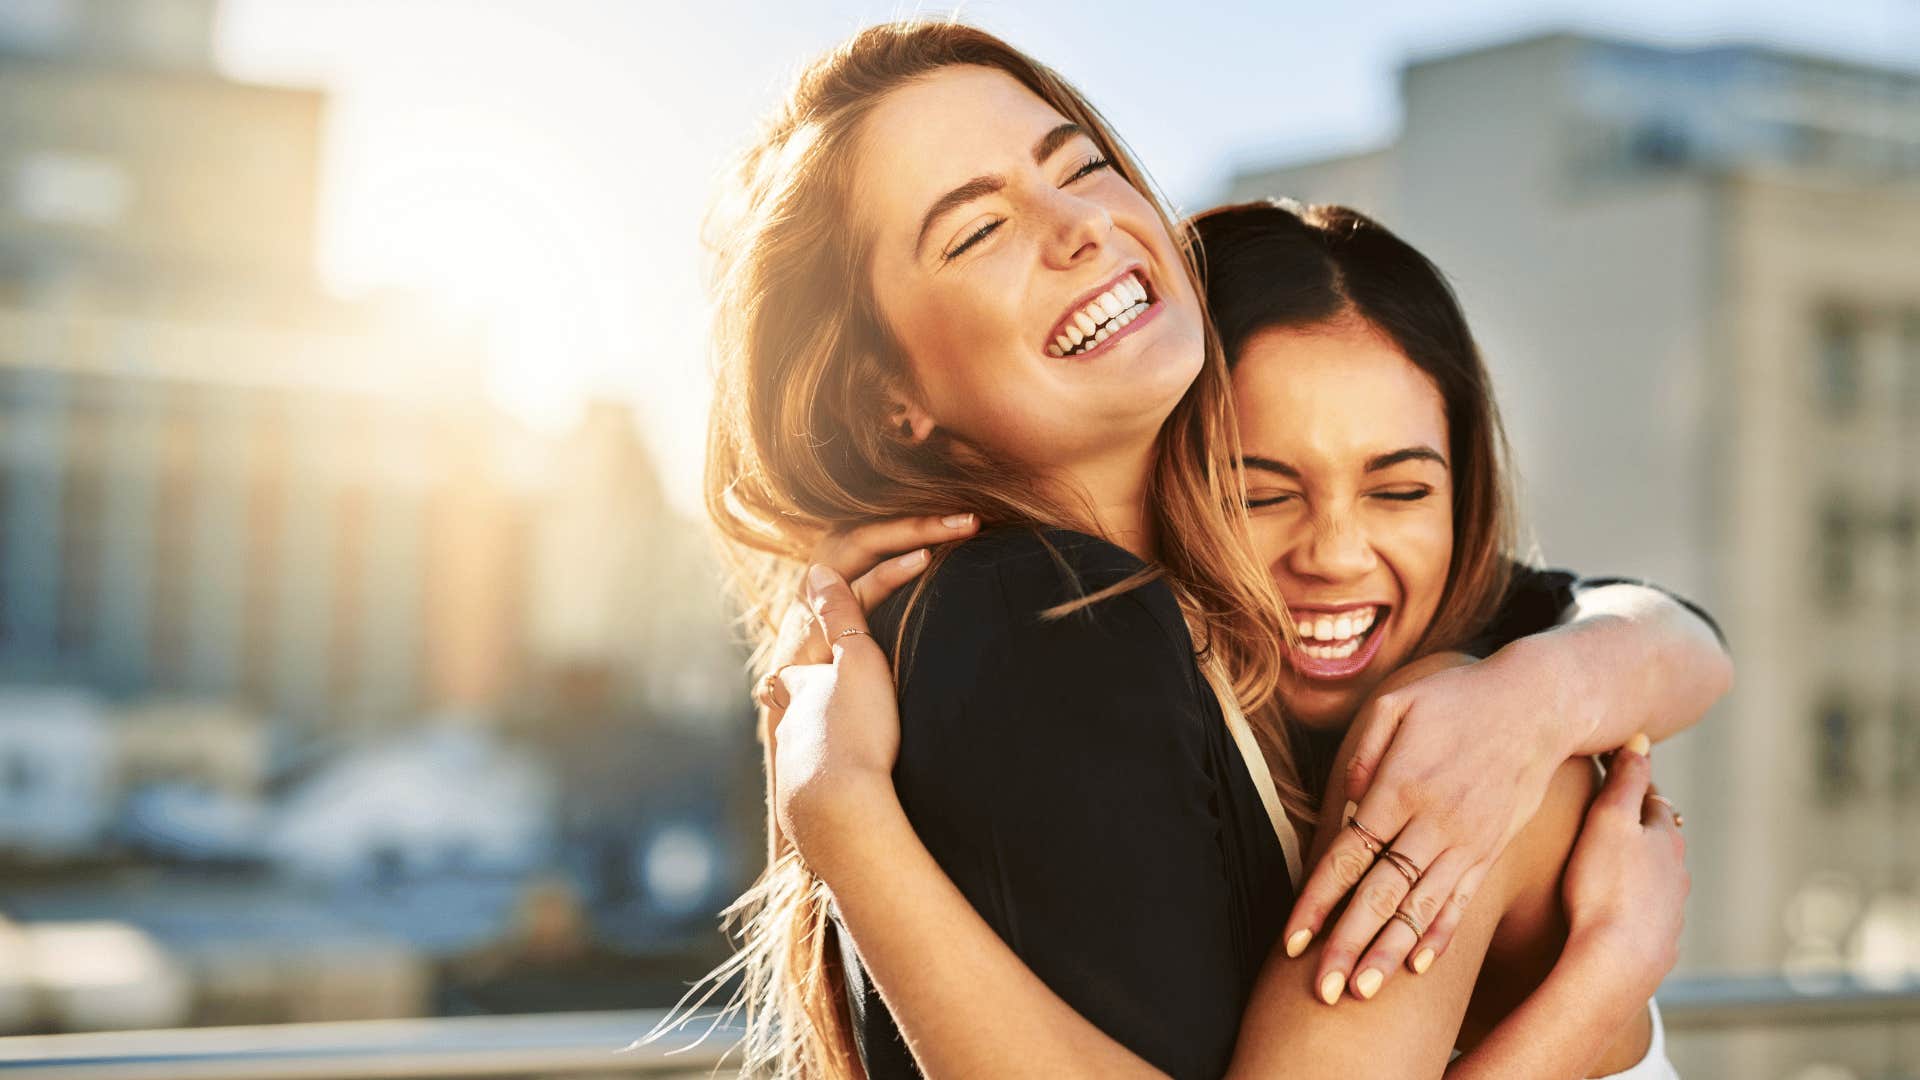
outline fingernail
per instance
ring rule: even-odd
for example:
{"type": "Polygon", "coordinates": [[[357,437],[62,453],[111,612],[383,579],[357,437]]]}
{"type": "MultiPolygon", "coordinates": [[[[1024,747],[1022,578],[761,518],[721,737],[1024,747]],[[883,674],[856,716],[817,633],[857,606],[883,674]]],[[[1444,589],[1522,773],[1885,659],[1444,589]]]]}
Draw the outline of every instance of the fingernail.
{"type": "Polygon", "coordinates": [[[957,529],[964,528],[972,524],[974,516],[971,512],[944,516],[941,520],[943,525],[950,528],[957,529]]]}
{"type": "Polygon", "coordinates": [[[1359,996],[1365,999],[1370,999],[1380,986],[1383,980],[1383,974],[1378,970],[1369,968],[1361,973],[1355,980],[1354,987],[1359,996]]]}
{"type": "Polygon", "coordinates": [[[1413,966],[1416,974],[1423,974],[1431,965],[1436,955],[1432,948],[1425,948],[1414,957],[1413,966]]]}
{"type": "Polygon", "coordinates": [[[1328,974],[1322,981],[1320,987],[1320,994],[1323,1001],[1330,1006],[1336,1004],[1345,985],[1345,974],[1338,972],[1328,974]]]}
{"type": "Polygon", "coordinates": [[[823,564],[813,564],[809,569],[807,575],[807,581],[810,591],[816,592],[831,585],[833,580],[833,572],[823,564]]]}
{"type": "Polygon", "coordinates": [[[1342,821],[1343,827],[1351,820],[1357,811],[1357,803],[1349,799],[1345,804],[1342,821]]]}
{"type": "Polygon", "coordinates": [[[920,549],[899,558],[899,564],[902,568],[909,569],[917,567],[924,563],[928,557],[928,550],[920,549]]]}
{"type": "Polygon", "coordinates": [[[1285,947],[1286,953],[1289,958],[1297,958],[1305,949],[1311,940],[1313,932],[1309,929],[1302,929],[1297,931],[1286,940],[1285,947]]]}
{"type": "Polygon", "coordinates": [[[1650,739],[1644,731],[1634,735],[1626,744],[1626,749],[1642,756],[1648,756],[1650,749],[1650,739]]]}

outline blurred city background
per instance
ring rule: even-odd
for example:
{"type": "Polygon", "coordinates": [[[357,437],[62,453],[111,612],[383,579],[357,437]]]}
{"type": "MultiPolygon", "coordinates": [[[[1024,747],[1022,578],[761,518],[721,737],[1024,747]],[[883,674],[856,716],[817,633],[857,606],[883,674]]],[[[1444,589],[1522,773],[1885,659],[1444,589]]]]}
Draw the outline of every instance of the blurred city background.
{"type": "MultiPolygon", "coordinates": [[[[710,1068],[713,1058],[612,1054],[726,953],[716,913],[759,869],[762,794],[742,664],[697,498],[707,382],[698,223],[718,172],[799,64],[861,24],[912,11],[884,3],[697,4],[266,0],[0,0],[0,1036],[0,1066],[61,1076],[166,1075],[558,1075],[710,1068]]],[[[1684,1076],[1824,1080],[1920,1078],[1920,2],[1519,3],[1161,6],[975,3],[961,12],[1063,70],[1108,114],[1182,210],[1270,194],[1351,203],[1426,250],[1454,279],[1493,367],[1541,554],[1552,564],[1653,578],[1707,604],[1733,641],[1739,686],[1707,722],[1655,752],[1657,775],[1686,812],[1694,884],[1681,967],[1662,992],[1684,1076]]]]}

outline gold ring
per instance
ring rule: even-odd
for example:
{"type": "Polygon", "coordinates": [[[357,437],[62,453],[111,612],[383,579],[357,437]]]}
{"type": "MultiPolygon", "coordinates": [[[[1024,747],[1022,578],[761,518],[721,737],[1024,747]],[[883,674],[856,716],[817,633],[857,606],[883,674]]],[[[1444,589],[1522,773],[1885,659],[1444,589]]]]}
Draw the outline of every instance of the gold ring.
{"type": "Polygon", "coordinates": [[[1378,858],[1386,848],[1386,842],[1357,821],[1357,816],[1348,819],[1347,825],[1359,835],[1373,857],[1378,858]]]}
{"type": "Polygon", "coordinates": [[[1411,915],[1401,910],[1397,910],[1391,918],[1405,923],[1416,934],[1416,941],[1423,936],[1425,931],[1414,919],[1411,915]]]}
{"type": "Polygon", "coordinates": [[[785,709],[790,703],[790,699],[786,701],[776,701],[773,696],[776,688],[783,689],[779,681],[779,676],[787,667],[794,666],[791,662],[780,665],[762,677],[755,689],[754,695],[759,704],[768,709],[785,709]]]}
{"type": "Polygon", "coordinates": [[[1656,801],[1666,806],[1674,818],[1676,828],[1683,828],[1684,820],[1683,816],[1671,800],[1657,793],[1648,793],[1645,797],[1650,800],[1656,801]]]}
{"type": "Polygon", "coordinates": [[[1423,874],[1417,867],[1410,858],[1395,850],[1387,850],[1381,857],[1402,874],[1408,880],[1410,887],[1416,885],[1423,874]]]}
{"type": "Polygon", "coordinates": [[[859,635],[872,636],[868,630],[855,627],[849,627],[841,631],[836,635],[836,639],[843,638],[853,635],[859,635]]]}

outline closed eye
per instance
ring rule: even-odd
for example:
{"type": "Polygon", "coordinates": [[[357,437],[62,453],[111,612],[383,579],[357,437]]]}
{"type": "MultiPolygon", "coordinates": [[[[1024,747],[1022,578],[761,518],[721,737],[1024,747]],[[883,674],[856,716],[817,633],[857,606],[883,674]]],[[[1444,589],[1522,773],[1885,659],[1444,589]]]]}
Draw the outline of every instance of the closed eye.
{"type": "Polygon", "coordinates": [[[1000,219],[986,224],[971,234],[953,249],[943,254],[943,261],[951,261],[979,242],[983,240],[1003,223],[1000,219]]]}
{"type": "Polygon", "coordinates": [[[1073,173],[1067,179],[1066,183],[1071,183],[1101,169],[1108,169],[1112,167],[1112,161],[1104,156],[1095,154],[1086,161],[1073,173]]]}
{"type": "Polygon", "coordinates": [[[1373,493],[1375,497],[1400,502],[1415,502],[1426,498],[1432,494],[1432,488],[1423,488],[1399,491],[1382,491],[1373,493]]]}
{"type": "Polygon", "coordinates": [[[1249,496],[1246,502],[1246,507],[1250,510],[1265,508],[1281,504],[1296,499],[1297,495],[1290,493],[1280,493],[1280,494],[1257,496],[1259,497],[1249,496]]]}
{"type": "MultiPolygon", "coordinates": [[[[1003,223],[1003,219],[988,223],[971,233],[957,246],[942,254],[943,261],[950,261],[985,239],[1003,223]]],[[[1093,154],[1069,176],[1064,183],[1071,183],[1101,170],[1113,168],[1112,160],[1099,154],[1093,154]]]]}

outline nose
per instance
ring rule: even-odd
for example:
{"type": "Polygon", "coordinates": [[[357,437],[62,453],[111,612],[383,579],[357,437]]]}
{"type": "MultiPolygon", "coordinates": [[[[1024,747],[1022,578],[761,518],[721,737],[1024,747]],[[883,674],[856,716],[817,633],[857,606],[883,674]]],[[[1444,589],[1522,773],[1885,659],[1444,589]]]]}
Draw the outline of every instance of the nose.
{"type": "Polygon", "coordinates": [[[1057,268],[1070,268],[1097,255],[1108,241],[1115,225],[1111,213],[1103,204],[1055,188],[1048,198],[1049,239],[1046,250],[1049,263],[1057,268]]]}
{"type": "Polygon", "coordinates": [[[1377,556],[1359,522],[1350,513],[1316,513],[1309,521],[1304,535],[1291,548],[1286,558],[1287,568],[1294,575],[1331,582],[1354,580],[1372,571],[1377,564],[1377,556]]]}

